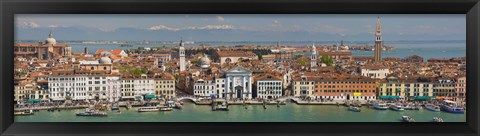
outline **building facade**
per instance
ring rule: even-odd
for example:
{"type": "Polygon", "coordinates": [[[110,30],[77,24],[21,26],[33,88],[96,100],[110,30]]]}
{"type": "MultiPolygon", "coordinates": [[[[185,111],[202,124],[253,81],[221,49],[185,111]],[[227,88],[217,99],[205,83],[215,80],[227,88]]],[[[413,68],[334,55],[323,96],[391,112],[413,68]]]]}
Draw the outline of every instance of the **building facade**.
{"type": "Polygon", "coordinates": [[[282,79],[278,77],[276,77],[272,75],[265,75],[261,77],[256,81],[257,92],[256,93],[257,98],[271,99],[275,99],[280,97],[283,96],[284,92],[283,93],[282,79]]]}
{"type": "Polygon", "coordinates": [[[389,78],[384,82],[380,83],[379,92],[379,98],[384,99],[395,99],[416,100],[423,100],[432,99],[434,96],[433,92],[433,88],[434,84],[431,82],[419,82],[411,80],[409,81],[399,81],[395,78],[389,78]]]}
{"type": "Polygon", "coordinates": [[[361,67],[360,70],[361,75],[364,76],[376,79],[385,79],[390,73],[389,68],[384,66],[363,66],[365,67],[361,67]]]}
{"type": "Polygon", "coordinates": [[[48,60],[56,58],[67,57],[71,57],[72,53],[72,48],[69,46],[65,44],[58,44],[54,38],[53,39],[53,35],[50,31],[49,38],[47,38],[45,42],[36,43],[19,43],[14,45],[14,53],[15,57],[30,58],[36,58],[40,60],[48,60]]]}
{"type": "Polygon", "coordinates": [[[166,99],[172,99],[176,97],[175,86],[175,81],[174,77],[166,77],[162,76],[161,78],[155,78],[155,95],[158,97],[162,97],[166,99]]]}
{"type": "Polygon", "coordinates": [[[67,75],[63,76],[49,76],[48,81],[50,94],[49,95],[52,101],[73,100],[104,100],[112,102],[118,101],[121,95],[120,92],[120,77],[116,76],[98,76],[76,75],[67,75]]]}
{"type": "Polygon", "coordinates": [[[146,95],[150,95],[155,94],[155,83],[154,79],[150,78],[149,79],[147,76],[143,76],[139,78],[122,78],[121,85],[121,89],[122,99],[127,100],[142,100],[144,99],[146,95]]]}
{"type": "Polygon", "coordinates": [[[457,96],[457,101],[464,101],[466,97],[466,77],[464,76],[462,77],[457,78],[457,80],[455,88],[457,96]]]}
{"type": "Polygon", "coordinates": [[[252,97],[252,71],[249,70],[244,68],[238,67],[236,67],[226,72],[226,76],[225,93],[224,93],[227,99],[234,98],[245,99],[251,99],[252,97]]]}
{"type": "Polygon", "coordinates": [[[315,93],[314,97],[323,99],[344,100],[376,100],[376,90],[377,88],[376,81],[370,78],[361,77],[357,76],[354,77],[350,76],[345,77],[334,77],[324,78],[320,77],[315,84],[315,93]]]}

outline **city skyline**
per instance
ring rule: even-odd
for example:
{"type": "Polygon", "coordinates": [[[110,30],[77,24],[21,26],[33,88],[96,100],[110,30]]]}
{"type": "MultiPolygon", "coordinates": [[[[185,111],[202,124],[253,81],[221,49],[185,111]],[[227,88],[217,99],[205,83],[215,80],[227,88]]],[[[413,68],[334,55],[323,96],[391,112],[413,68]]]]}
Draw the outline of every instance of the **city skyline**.
{"type": "Polygon", "coordinates": [[[42,40],[48,31],[53,30],[58,39],[69,40],[134,40],[139,41],[143,40],[152,41],[174,41],[182,37],[189,41],[239,41],[243,40],[250,41],[294,41],[317,40],[321,41],[328,40],[363,41],[370,40],[374,35],[375,19],[380,16],[385,26],[383,35],[388,38],[384,41],[405,40],[465,40],[466,34],[465,15],[370,15],[216,15],[212,14],[203,15],[92,15],[16,15],[16,40],[42,40]]]}

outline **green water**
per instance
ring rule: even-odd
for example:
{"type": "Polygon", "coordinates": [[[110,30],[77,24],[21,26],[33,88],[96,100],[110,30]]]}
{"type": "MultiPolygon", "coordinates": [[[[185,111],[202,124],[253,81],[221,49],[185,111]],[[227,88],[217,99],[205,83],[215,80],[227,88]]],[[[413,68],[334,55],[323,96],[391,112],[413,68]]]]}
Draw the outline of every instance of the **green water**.
{"type": "Polygon", "coordinates": [[[230,111],[211,111],[210,106],[204,105],[196,105],[192,103],[185,103],[183,109],[164,112],[137,112],[137,108],[133,108],[129,110],[122,108],[122,114],[117,114],[113,112],[107,112],[109,117],[81,117],[75,116],[75,113],[83,111],[83,109],[55,111],[55,112],[40,111],[30,116],[16,116],[14,121],[21,122],[401,122],[400,118],[405,115],[413,117],[418,122],[431,122],[433,117],[439,117],[443,118],[445,122],[466,122],[466,114],[454,114],[443,112],[434,112],[424,109],[399,112],[390,110],[375,110],[363,106],[361,112],[356,112],[348,111],[346,106],[315,105],[299,105],[292,103],[288,103],[277,108],[277,105],[269,105],[266,110],[260,105],[248,105],[246,110],[242,105],[229,106],[230,111]]]}

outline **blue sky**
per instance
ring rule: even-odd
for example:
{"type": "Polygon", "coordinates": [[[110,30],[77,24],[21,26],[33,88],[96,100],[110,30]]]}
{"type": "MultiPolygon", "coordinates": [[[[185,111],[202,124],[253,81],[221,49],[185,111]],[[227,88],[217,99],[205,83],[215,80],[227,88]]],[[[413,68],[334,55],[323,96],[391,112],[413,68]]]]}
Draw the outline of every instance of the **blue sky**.
{"type": "Polygon", "coordinates": [[[227,39],[235,41],[262,40],[341,40],[372,40],[368,37],[373,37],[374,29],[378,15],[381,19],[382,31],[385,40],[397,40],[464,40],[466,36],[466,22],[464,14],[458,14],[442,15],[434,14],[424,15],[420,14],[404,15],[380,15],[376,14],[362,15],[316,14],[300,15],[296,14],[272,15],[258,14],[252,15],[212,14],[200,15],[194,14],[186,15],[182,14],[160,15],[100,15],[96,14],[88,15],[63,15],[53,14],[47,15],[35,14],[26,15],[26,14],[16,16],[16,39],[43,39],[46,37],[42,33],[48,30],[58,31],[57,37],[59,36],[67,40],[114,40],[116,38],[108,35],[116,35],[119,39],[115,40],[168,40],[168,38],[176,37],[184,35],[192,40],[203,41],[227,39]],[[79,31],[77,35],[70,36],[61,29],[71,29],[67,32],[73,32],[79,31]],[[202,34],[203,30],[207,34],[212,34],[211,38],[202,34]],[[128,37],[134,33],[137,35],[128,37]],[[157,37],[149,36],[153,34],[157,37]],[[212,36],[216,34],[221,36],[212,36]],[[260,38],[265,35],[264,39],[260,38]],[[144,37],[141,33],[145,33],[144,37]]]}

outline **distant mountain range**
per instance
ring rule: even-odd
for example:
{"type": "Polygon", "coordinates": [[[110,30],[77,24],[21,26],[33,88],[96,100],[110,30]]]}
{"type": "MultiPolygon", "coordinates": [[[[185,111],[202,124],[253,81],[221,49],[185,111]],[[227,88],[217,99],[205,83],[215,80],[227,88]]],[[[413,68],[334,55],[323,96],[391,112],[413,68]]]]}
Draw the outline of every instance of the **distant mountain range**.
{"type": "MultiPolygon", "coordinates": [[[[44,28],[26,28],[16,27],[16,40],[43,40],[47,38],[50,30],[52,30],[54,37],[58,40],[80,40],[95,41],[99,40],[122,41],[174,41],[179,40],[182,36],[184,40],[193,41],[338,41],[342,40],[353,41],[366,41],[373,40],[374,35],[369,33],[364,33],[352,35],[347,34],[343,36],[338,34],[316,33],[312,33],[304,31],[286,32],[262,31],[248,31],[237,29],[196,29],[176,30],[176,31],[164,29],[154,30],[135,28],[121,28],[111,31],[103,31],[99,29],[90,27],[66,27],[44,28]]],[[[465,35],[444,35],[440,36],[436,35],[412,35],[390,34],[384,31],[383,38],[386,41],[401,40],[465,40],[465,35]]]]}

